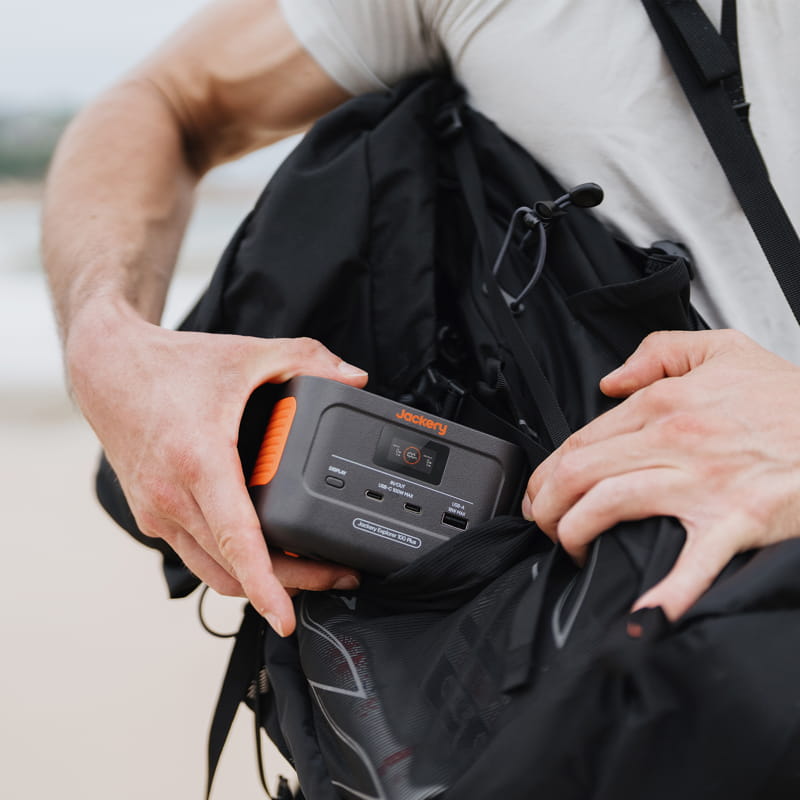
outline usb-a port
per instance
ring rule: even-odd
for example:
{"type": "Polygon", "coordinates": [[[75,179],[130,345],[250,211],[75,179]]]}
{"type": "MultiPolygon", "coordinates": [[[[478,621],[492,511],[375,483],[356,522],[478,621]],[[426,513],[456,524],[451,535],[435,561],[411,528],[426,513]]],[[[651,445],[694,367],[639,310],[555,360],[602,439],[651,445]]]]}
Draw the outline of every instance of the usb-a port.
{"type": "Polygon", "coordinates": [[[458,516],[450,513],[445,512],[442,516],[442,522],[443,524],[463,530],[467,528],[468,521],[467,518],[458,516]]]}

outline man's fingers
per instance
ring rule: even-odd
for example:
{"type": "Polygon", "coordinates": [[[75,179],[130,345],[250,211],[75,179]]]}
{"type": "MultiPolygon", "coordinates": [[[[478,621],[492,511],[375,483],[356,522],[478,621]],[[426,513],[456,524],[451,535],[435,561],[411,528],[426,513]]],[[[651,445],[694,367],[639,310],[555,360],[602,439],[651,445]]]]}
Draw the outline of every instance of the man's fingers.
{"type": "MultiPolygon", "coordinates": [[[[627,398],[624,402],[597,417],[572,435],[548,458],[534,472],[529,483],[524,513],[544,484],[570,454],[579,451],[582,459],[588,446],[639,431],[653,422],[665,419],[686,405],[689,399],[683,376],[719,352],[741,345],[741,335],[730,331],[702,331],[698,332],[659,332],[646,337],[634,353],[622,366],[602,379],[600,387],[607,395],[627,398]]],[[[624,462],[629,463],[631,459],[627,455],[624,462]]]]}
{"type": "Polygon", "coordinates": [[[186,506],[182,509],[183,513],[177,519],[177,526],[180,532],[191,532],[190,535],[194,542],[222,568],[228,572],[235,581],[235,577],[229,564],[220,552],[216,540],[210,530],[201,510],[194,497],[189,495],[186,506]]]}
{"type": "Polygon", "coordinates": [[[283,339],[255,340],[252,363],[253,375],[253,388],[263,382],[283,383],[298,375],[312,375],[347,383],[354,386],[362,387],[366,382],[368,376],[366,372],[358,367],[344,361],[329,350],[319,341],[309,338],[289,338],[283,339]]]}
{"type": "Polygon", "coordinates": [[[661,607],[668,618],[674,622],[688,611],[709,587],[739,549],[737,543],[740,539],[741,530],[731,520],[718,524],[714,529],[688,534],[686,542],[675,564],[666,577],[640,597],[632,608],[631,612],[650,607],[661,607]]]}
{"type": "Polygon", "coordinates": [[[684,490],[680,473],[676,470],[668,468],[653,468],[617,475],[600,481],[564,513],[556,523],[557,538],[564,548],[578,563],[582,563],[588,544],[602,533],[620,522],[644,519],[666,513],[666,509],[674,509],[680,505],[684,490]]]}
{"type": "MultiPolygon", "coordinates": [[[[598,440],[578,448],[569,448],[547,460],[551,463],[536,470],[530,480],[526,493],[527,503],[523,509],[523,516],[537,523],[545,532],[553,534],[562,517],[588,492],[597,485],[617,476],[660,467],[667,465],[657,433],[636,431],[598,440]]],[[[610,490],[619,484],[613,483],[605,487],[610,490]]],[[[625,499],[615,492],[613,498],[625,499]]]]}
{"type": "Polygon", "coordinates": [[[175,551],[187,567],[193,574],[220,594],[230,596],[245,597],[244,589],[238,581],[200,546],[190,534],[185,531],[176,529],[168,536],[163,537],[175,551]]]}
{"type": "Polygon", "coordinates": [[[303,558],[292,557],[273,549],[270,552],[274,574],[286,588],[314,591],[325,591],[331,589],[350,591],[358,588],[360,581],[356,572],[349,568],[326,562],[315,561],[303,558]]]}
{"type": "Polygon", "coordinates": [[[288,595],[274,574],[267,548],[256,512],[246,490],[240,464],[235,450],[226,454],[217,454],[217,458],[203,474],[201,483],[194,489],[196,498],[221,555],[230,566],[249,600],[256,609],[280,635],[287,635],[293,631],[295,625],[294,610],[288,595]]]}
{"type": "Polygon", "coordinates": [[[614,397],[625,397],[665,377],[680,377],[697,367],[730,338],[730,332],[710,331],[676,332],[658,332],[647,336],[624,364],[601,380],[600,387],[605,394],[614,397]]]}
{"type": "Polygon", "coordinates": [[[653,423],[664,420],[686,401],[685,389],[679,378],[660,381],[657,386],[645,388],[618,405],[600,415],[575,432],[553,453],[538,466],[532,475],[527,488],[528,503],[532,503],[547,482],[556,478],[560,487],[566,479],[571,486],[574,479],[581,480],[593,470],[599,474],[615,474],[616,470],[634,469],[658,465],[657,454],[664,448],[663,431],[652,428],[653,423]],[[647,435],[640,439],[643,430],[647,435]],[[598,448],[592,453],[592,447],[598,448]]]}
{"type": "MultiPolygon", "coordinates": [[[[171,483],[166,486],[162,481],[152,494],[144,496],[154,504],[149,510],[137,512],[136,517],[138,526],[145,535],[163,539],[171,545],[198,577],[202,577],[187,563],[188,545],[184,543],[184,537],[189,536],[193,545],[199,546],[199,550],[212,559],[235,580],[229,565],[220,552],[217,543],[211,533],[201,510],[195,499],[186,487],[171,483]]],[[[141,502],[142,496],[136,496],[141,502]]]]}

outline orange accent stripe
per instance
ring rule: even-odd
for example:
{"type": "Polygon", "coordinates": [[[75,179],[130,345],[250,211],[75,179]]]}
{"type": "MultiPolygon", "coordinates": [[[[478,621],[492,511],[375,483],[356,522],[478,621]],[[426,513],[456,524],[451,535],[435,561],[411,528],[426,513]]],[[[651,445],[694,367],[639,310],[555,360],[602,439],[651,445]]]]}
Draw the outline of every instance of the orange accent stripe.
{"type": "Polygon", "coordinates": [[[294,553],[286,550],[283,550],[284,554],[291,557],[296,558],[300,558],[299,554],[294,553]]]}
{"type": "Polygon", "coordinates": [[[278,469],[291,428],[296,411],[296,399],[292,395],[281,399],[274,406],[261,446],[249,484],[251,486],[266,485],[273,479],[278,469]]]}

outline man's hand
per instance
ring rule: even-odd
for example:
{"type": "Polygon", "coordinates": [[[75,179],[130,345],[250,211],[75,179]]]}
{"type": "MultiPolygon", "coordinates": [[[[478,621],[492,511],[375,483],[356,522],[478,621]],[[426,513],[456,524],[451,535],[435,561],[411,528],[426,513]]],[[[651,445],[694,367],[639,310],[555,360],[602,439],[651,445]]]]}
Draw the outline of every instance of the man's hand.
{"type": "Polygon", "coordinates": [[[63,136],[50,166],[43,215],[43,257],[64,342],[67,371],[76,401],[99,436],[142,531],[168,540],[194,573],[221,592],[246,595],[278,632],[288,634],[294,627],[293,607],[283,586],[322,589],[355,579],[350,570],[275,556],[271,563],[241,471],[235,443],[242,410],[252,390],[263,382],[284,381],[297,374],[313,374],[363,386],[366,375],[350,369],[317,343],[171,332],[157,327],[198,180],[212,167],[301,130],[349,97],[302,48],[283,19],[277,0],[219,0],[205,7],[163,46],[78,115],[63,136]]]}
{"type": "Polygon", "coordinates": [[[134,312],[121,305],[109,315],[105,301],[97,312],[88,307],[84,312],[91,321],[84,331],[81,316],[73,321],[67,351],[75,395],[102,443],[120,481],[138,525],[144,534],[165,539],[195,574],[220,593],[246,596],[278,633],[287,634],[294,628],[294,611],[284,586],[294,589],[356,588],[357,579],[352,570],[332,565],[268,554],[257,515],[246,489],[237,450],[237,436],[244,405],[255,388],[266,382],[284,382],[301,373],[334,379],[360,387],[366,382],[366,373],[342,361],[316,341],[308,339],[262,340],[250,337],[169,331],[144,321],[134,312]]]}
{"type": "Polygon", "coordinates": [[[800,535],[800,368],[759,347],[744,335],[733,331],[656,333],[648,337],[626,363],[600,381],[604,394],[627,399],[574,434],[532,474],[523,503],[523,516],[534,521],[580,563],[590,542],[606,529],[621,521],[664,515],[677,517],[687,530],[687,541],[672,571],[637,601],[634,608],[661,606],[669,618],[676,619],[689,609],[736,553],[800,535]]]}

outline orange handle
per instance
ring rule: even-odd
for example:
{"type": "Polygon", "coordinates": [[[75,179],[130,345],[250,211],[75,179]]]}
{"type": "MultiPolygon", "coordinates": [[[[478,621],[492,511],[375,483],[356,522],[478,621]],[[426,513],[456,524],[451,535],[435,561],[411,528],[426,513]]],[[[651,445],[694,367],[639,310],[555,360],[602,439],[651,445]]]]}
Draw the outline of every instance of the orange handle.
{"type": "Polygon", "coordinates": [[[287,396],[278,401],[274,406],[249,483],[250,486],[266,485],[272,480],[278,469],[291,428],[296,411],[296,399],[292,396],[287,396]]]}

